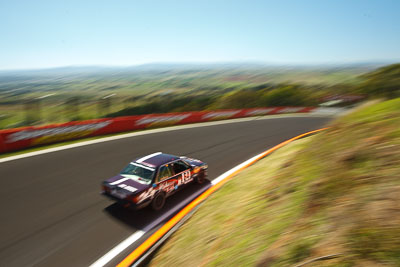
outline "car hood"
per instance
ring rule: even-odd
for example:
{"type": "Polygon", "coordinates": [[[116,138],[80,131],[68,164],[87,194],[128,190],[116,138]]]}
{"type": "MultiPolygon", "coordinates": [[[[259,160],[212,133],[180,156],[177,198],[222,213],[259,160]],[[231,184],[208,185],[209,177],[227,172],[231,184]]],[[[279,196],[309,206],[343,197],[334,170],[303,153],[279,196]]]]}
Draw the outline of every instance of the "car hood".
{"type": "Polygon", "coordinates": [[[110,185],[108,186],[123,188],[126,186],[130,186],[131,187],[129,191],[135,194],[140,192],[144,190],[149,188],[151,186],[148,184],[143,184],[125,176],[121,175],[117,175],[105,181],[105,184],[110,185]],[[134,191],[132,191],[132,188],[137,189],[134,191]]]}

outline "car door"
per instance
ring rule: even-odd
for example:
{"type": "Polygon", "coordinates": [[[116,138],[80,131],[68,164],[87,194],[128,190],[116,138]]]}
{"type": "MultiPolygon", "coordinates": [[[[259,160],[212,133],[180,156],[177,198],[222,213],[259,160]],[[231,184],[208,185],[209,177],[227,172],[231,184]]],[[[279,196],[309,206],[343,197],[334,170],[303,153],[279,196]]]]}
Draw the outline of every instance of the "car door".
{"type": "Polygon", "coordinates": [[[183,184],[186,184],[192,181],[193,179],[191,171],[191,166],[186,163],[180,160],[179,160],[172,163],[171,164],[172,171],[174,172],[174,177],[177,181],[177,186],[179,186],[183,184]]]}
{"type": "Polygon", "coordinates": [[[156,180],[156,187],[157,191],[161,190],[168,194],[172,192],[175,188],[174,174],[170,164],[166,164],[159,167],[159,171],[156,180]]]}

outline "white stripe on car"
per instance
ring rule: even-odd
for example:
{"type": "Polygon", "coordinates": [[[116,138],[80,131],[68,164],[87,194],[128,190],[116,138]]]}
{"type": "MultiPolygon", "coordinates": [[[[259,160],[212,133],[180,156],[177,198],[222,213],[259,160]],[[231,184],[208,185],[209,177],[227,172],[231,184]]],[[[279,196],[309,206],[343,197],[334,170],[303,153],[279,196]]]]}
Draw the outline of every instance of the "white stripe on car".
{"type": "Polygon", "coordinates": [[[161,152],[158,152],[151,154],[147,156],[143,157],[136,161],[136,162],[140,163],[148,159],[158,155],[163,153],[161,152]]]}
{"type": "Polygon", "coordinates": [[[129,178],[124,178],[120,179],[109,184],[111,185],[115,185],[123,182],[127,180],[132,180],[129,178]]]}

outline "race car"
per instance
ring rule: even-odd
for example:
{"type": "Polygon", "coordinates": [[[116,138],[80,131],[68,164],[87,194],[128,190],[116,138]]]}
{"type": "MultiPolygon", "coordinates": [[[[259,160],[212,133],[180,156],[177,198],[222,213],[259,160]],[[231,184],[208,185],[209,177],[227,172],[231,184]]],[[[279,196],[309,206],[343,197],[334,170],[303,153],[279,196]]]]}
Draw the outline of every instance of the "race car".
{"type": "Polygon", "coordinates": [[[127,165],[118,175],[102,182],[102,194],[116,201],[126,207],[130,207],[137,210],[145,207],[151,205],[153,210],[160,210],[164,206],[166,198],[174,193],[183,186],[194,181],[200,184],[206,182],[208,165],[200,160],[157,152],[134,160],[127,165]]]}

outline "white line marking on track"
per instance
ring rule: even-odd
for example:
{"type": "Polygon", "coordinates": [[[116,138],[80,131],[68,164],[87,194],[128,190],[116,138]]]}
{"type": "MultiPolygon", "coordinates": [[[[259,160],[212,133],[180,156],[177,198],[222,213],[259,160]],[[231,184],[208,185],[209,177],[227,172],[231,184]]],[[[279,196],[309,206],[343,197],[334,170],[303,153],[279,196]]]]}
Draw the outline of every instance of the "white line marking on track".
{"type": "MultiPolygon", "coordinates": [[[[89,267],[101,267],[108,263],[109,262],[120,253],[125,249],[138,240],[145,232],[141,231],[138,231],[143,233],[139,234],[138,233],[139,238],[132,238],[139,232],[136,232],[131,236],[118,245],[109,252],[94,263],[89,267]]],[[[213,186],[221,181],[234,172],[235,172],[239,169],[258,158],[262,156],[261,155],[265,153],[266,152],[263,152],[249,159],[229,170],[219,176],[212,181],[210,182],[213,186]]]]}
{"type": "Polygon", "coordinates": [[[241,122],[256,120],[275,119],[279,118],[302,117],[322,117],[331,116],[331,114],[327,115],[318,113],[300,113],[298,114],[292,114],[268,115],[260,117],[250,117],[235,119],[223,120],[221,121],[203,122],[192,124],[173,126],[164,128],[148,130],[144,130],[137,132],[123,134],[119,134],[114,136],[100,138],[93,140],[88,141],[84,141],[72,144],[59,146],[60,147],[49,148],[41,150],[3,158],[0,158],[0,163],[6,162],[19,159],[45,154],[83,146],[94,144],[126,138],[156,133],[185,129],[218,125],[241,122]]]}
{"type": "MultiPolygon", "coordinates": [[[[148,134],[184,129],[232,123],[246,121],[256,120],[273,119],[285,117],[309,117],[320,116],[317,114],[311,114],[311,116],[307,114],[291,114],[289,115],[269,115],[261,117],[252,117],[212,122],[208,122],[185,125],[175,126],[164,128],[124,134],[109,137],[101,138],[95,140],[79,142],[80,143],[73,144],[52,148],[42,150],[4,158],[0,159],[0,163],[19,159],[39,155],[63,150],[82,146],[104,142],[148,134]]],[[[134,233],[92,264],[89,267],[101,267],[105,265],[127,248],[143,236],[147,232],[139,230],[134,233]]],[[[238,165],[219,176],[210,183],[214,185],[221,181],[231,174],[250,162],[259,157],[264,153],[255,156],[238,165]]]]}
{"type": "MultiPolygon", "coordinates": [[[[146,232],[140,231],[141,232],[140,237],[136,239],[132,238],[136,233],[131,236],[120,244],[118,245],[109,252],[94,263],[94,264],[90,265],[90,267],[101,267],[108,263],[110,261],[125,249],[135,242],[146,232]],[[116,250],[117,247],[120,247],[121,244],[124,244],[124,249],[120,250],[116,250]],[[113,251],[120,251],[117,253],[110,253],[113,251]],[[110,255],[108,256],[106,258],[106,255],[110,255]],[[132,242],[129,244],[127,243],[132,242]],[[101,263],[102,265],[99,264],[101,263]]],[[[258,160],[266,156],[270,150],[269,149],[257,155],[256,155],[249,159],[236,166],[220,175],[212,181],[211,182],[211,187],[214,186],[232,174],[241,169],[245,166],[248,165],[250,166],[258,160]]]]}
{"type": "Polygon", "coordinates": [[[244,166],[252,162],[258,158],[259,158],[265,153],[263,152],[245,161],[231,169],[219,176],[211,182],[212,185],[216,185],[217,184],[221,181],[225,179],[225,178],[229,176],[233,173],[240,169],[244,166]]]}
{"type": "Polygon", "coordinates": [[[138,231],[137,231],[119,244],[103,256],[97,260],[97,261],[90,265],[90,267],[101,267],[108,263],[109,262],[136,241],[144,235],[145,233],[146,232],[140,230],[138,231]]]}

